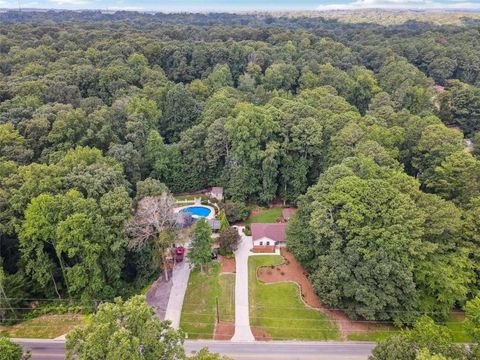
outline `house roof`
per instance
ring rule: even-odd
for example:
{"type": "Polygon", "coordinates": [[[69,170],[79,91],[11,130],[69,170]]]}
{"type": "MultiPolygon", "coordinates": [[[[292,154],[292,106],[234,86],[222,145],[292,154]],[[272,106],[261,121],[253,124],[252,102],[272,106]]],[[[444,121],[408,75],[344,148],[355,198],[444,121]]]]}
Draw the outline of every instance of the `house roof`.
{"type": "Polygon", "coordinates": [[[211,192],[213,194],[223,194],[223,187],[212,187],[211,192]]]}
{"type": "Polygon", "coordinates": [[[284,208],[282,211],[282,215],[285,220],[288,220],[297,210],[298,209],[292,208],[284,208]]]}
{"type": "Polygon", "coordinates": [[[264,237],[268,238],[275,241],[281,242],[285,242],[286,236],[286,223],[253,223],[251,225],[252,237],[253,241],[260,239],[264,237]]]}

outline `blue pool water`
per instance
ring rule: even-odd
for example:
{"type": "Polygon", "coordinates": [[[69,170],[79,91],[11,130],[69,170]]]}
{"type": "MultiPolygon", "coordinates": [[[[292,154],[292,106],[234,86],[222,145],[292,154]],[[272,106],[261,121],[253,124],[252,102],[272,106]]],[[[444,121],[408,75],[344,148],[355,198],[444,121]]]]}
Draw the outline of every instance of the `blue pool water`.
{"type": "Polygon", "coordinates": [[[208,208],[203,206],[190,206],[179,211],[182,212],[187,212],[192,214],[192,216],[201,217],[206,217],[211,213],[211,209],[208,208]]]}

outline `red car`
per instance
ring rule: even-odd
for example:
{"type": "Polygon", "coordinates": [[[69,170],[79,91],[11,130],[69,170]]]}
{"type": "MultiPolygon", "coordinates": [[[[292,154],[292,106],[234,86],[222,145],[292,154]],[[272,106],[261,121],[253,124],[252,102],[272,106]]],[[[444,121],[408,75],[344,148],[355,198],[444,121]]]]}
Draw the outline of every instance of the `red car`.
{"type": "Polygon", "coordinates": [[[176,255],[176,261],[177,263],[182,262],[184,258],[185,248],[182,246],[178,246],[180,247],[176,247],[175,251],[176,255]]]}

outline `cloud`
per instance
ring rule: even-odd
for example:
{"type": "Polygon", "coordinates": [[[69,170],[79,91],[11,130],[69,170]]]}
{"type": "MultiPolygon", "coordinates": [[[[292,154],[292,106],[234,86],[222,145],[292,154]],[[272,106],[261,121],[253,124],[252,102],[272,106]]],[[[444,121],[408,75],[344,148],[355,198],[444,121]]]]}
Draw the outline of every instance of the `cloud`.
{"type": "Polygon", "coordinates": [[[319,10],[352,10],[361,9],[378,8],[401,9],[480,9],[480,3],[476,2],[464,2],[464,0],[453,1],[449,3],[445,3],[433,0],[357,0],[347,3],[334,3],[321,5],[316,8],[319,10]]]}
{"type": "Polygon", "coordinates": [[[51,0],[51,3],[53,3],[57,5],[61,5],[76,6],[91,4],[91,0],[51,0]]]}

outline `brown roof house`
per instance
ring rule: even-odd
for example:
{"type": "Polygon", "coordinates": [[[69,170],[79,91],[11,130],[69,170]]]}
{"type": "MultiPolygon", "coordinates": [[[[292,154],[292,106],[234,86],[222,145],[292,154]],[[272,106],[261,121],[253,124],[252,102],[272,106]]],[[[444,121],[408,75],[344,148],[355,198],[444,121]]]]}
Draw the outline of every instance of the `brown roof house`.
{"type": "Polygon", "coordinates": [[[253,251],[270,251],[274,252],[277,246],[285,246],[286,242],[286,233],[287,223],[252,223],[251,227],[253,246],[253,251]]]}

